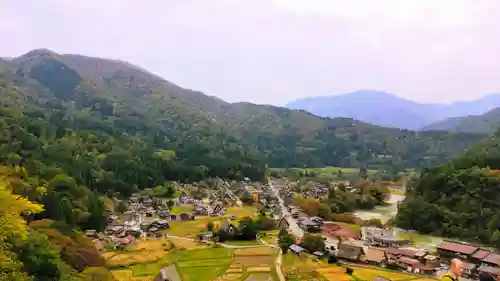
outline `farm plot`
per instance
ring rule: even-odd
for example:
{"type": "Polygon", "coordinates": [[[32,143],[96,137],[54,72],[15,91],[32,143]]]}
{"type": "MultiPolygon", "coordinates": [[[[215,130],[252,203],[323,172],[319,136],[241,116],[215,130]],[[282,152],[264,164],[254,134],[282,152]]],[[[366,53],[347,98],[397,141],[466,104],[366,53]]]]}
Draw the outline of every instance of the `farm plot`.
{"type": "Polygon", "coordinates": [[[176,265],[180,272],[181,278],[185,281],[208,281],[214,279],[215,277],[224,273],[228,267],[232,260],[233,253],[233,249],[217,248],[208,248],[206,249],[181,252],[177,260],[176,265]]]}

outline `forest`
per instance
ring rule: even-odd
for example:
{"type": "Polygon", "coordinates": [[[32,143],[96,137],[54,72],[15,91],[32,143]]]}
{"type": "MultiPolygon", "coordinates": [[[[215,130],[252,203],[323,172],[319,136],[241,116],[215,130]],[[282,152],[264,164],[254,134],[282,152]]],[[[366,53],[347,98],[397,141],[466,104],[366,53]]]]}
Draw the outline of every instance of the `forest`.
{"type": "MultiPolygon", "coordinates": [[[[0,61],[0,138],[1,190],[0,263],[8,269],[0,273],[1,280],[108,280],[109,276],[103,267],[103,259],[82,235],[80,230],[89,228],[100,230],[105,227],[105,211],[113,208],[115,198],[125,198],[143,189],[164,185],[170,181],[190,182],[212,177],[240,180],[247,176],[253,180],[264,180],[268,167],[316,167],[331,166],[367,168],[396,166],[421,168],[443,163],[461,154],[485,136],[480,134],[459,134],[436,132],[421,133],[379,127],[345,118],[321,118],[305,112],[245,103],[230,104],[199,92],[181,88],[140,68],[124,62],[73,55],[60,55],[47,50],[35,50],[17,58],[0,61]]],[[[342,208],[353,208],[351,204],[342,208]]]]}
{"type": "Polygon", "coordinates": [[[497,133],[492,137],[481,142],[467,153],[450,162],[434,168],[425,169],[407,188],[406,199],[400,204],[395,222],[398,226],[408,229],[413,229],[426,233],[458,238],[473,242],[480,242],[500,248],[500,215],[498,211],[500,207],[500,201],[497,200],[500,183],[500,141],[499,134],[497,133]]]}

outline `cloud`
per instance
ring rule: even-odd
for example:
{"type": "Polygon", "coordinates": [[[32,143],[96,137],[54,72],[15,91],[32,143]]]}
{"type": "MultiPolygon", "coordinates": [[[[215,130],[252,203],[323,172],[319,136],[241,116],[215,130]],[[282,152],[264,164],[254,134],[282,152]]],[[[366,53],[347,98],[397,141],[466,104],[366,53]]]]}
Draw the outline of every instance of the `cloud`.
{"type": "Polygon", "coordinates": [[[46,47],[62,53],[76,53],[127,60],[184,87],[201,90],[229,101],[251,101],[261,103],[281,104],[299,97],[337,94],[363,89],[379,89],[421,102],[446,102],[474,98],[500,90],[500,56],[496,55],[500,47],[500,2],[493,0],[377,0],[260,0],[250,1],[212,0],[161,0],[139,1],[131,0],[83,1],[48,0],[30,2],[30,6],[12,1],[3,1],[0,5],[0,36],[9,43],[0,45],[0,56],[15,56],[34,48],[46,47]]]}

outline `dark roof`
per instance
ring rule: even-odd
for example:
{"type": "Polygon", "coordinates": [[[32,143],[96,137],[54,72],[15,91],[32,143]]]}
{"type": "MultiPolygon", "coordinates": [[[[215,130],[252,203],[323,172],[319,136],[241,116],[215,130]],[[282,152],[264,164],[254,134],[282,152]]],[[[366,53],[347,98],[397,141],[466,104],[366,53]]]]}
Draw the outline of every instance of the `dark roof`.
{"type": "Polygon", "coordinates": [[[416,265],[421,263],[418,260],[406,257],[403,256],[398,259],[399,262],[410,265],[416,265]]]}
{"type": "Polygon", "coordinates": [[[487,266],[480,266],[477,270],[480,272],[487,272],[498,276],[499,274],[500,276],[500,268],[493,267],[487,266]]]}
{"type": "Polygon", "coordinates": [[[292,245],[288,248],[291,248],[289,249],[296,253],[300,253],[301,252],[306,251],[304,248],[298,245],[294,245],[296,244],[292,245]]]}
{"type": "Polygon", "coordinates": [[[464,262],[463,261],[463,265],[465,269],[472,270],[477,267],[476,266],[476,265],[472,263],[464,262]]]}
{"type": "Polygon", "coordinates": [[[484,250],[480,249],[475,253],[474,252],[473,257],[481,260],[487,257],[490,253],[491,252],[484,250]]]}
{"type": "Polygon", "coordinates": [[[490,253],[487,257],[483,259],[483,262],[492,263],[490,264],[500,265],[500,255],[495,253],[490,253]]]}
{"type": "Polygon", "coordinates": [[[477,247],[470,245],[445,241],[443,242],[437,246],[438,249],[447,251],[469,255],[473,253],[477,250],[477,247]]]}
{"type": "Polygon", "coordinates": [[[346,244],[340,244],[338,251],[338,257],[341,258],[352,260],[357,260],[361,254],[362,248],[357,246],[346,244]]]}

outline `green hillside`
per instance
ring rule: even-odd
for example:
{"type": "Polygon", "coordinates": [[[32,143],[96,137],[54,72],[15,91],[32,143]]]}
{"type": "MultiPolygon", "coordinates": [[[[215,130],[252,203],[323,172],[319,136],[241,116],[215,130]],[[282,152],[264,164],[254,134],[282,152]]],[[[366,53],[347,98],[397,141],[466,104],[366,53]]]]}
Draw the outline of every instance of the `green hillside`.
{"type": "Polygon", "coordinates": [[[500,178],[500,137],[496,135],[483,141],[464,155],[448,163],[436,168],[424,170],[418,179],[407,187],[406,199],[400,204],[398,214],[395,221],[398,226],[408,229],[413,229],[426,233],[459,238],[475,242],[480,242],[500,247],[500,216],[498,212],[500,201],[496,200],[499,194],[500,178]]]}
{"type": "Polygon", "coordinates": [[[500,127],[500,108],[496,108],[482,115],[475,115],[460,117],[446,119],[432,124],[422,129],[428,131],[434,130],[435,131],[446,131],[458,133],[461,132],[471,133],[488,134],[490,135],[496,132],[500,127]]]}

